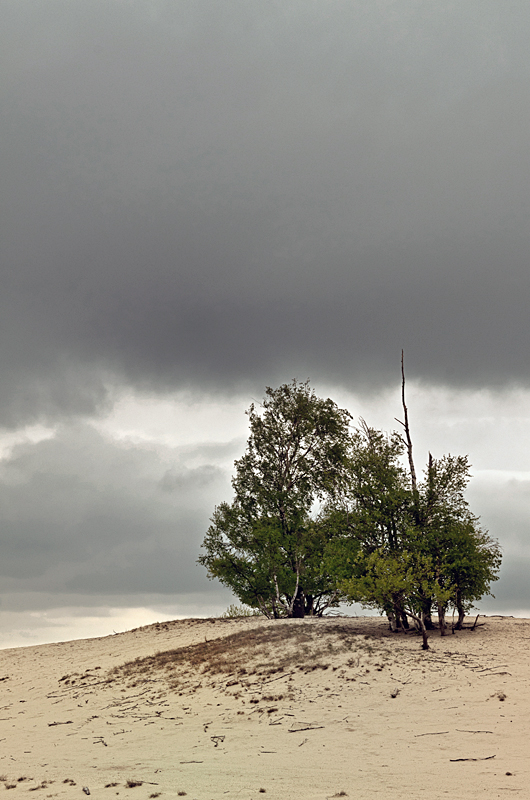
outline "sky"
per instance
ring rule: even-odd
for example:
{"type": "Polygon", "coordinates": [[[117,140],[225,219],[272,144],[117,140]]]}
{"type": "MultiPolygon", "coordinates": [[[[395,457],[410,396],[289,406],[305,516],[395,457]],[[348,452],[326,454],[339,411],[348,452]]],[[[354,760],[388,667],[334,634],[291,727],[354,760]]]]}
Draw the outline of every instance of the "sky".
{"type": "Polygon", "coordinates": [[[391,431],[400,415],[400,355],[405,349],[409,409],[418,471],[429,455],[468,454],[473,468],[468,501],[505,553],[500,580],[479,607],[482,612],[530,616],[530,349],[528,345],[530,286],[530,148],[530,8],[526,0],[222,0],[4,0],[0,30],[0,157],[3,172],[0,197],[0,647],[108,634],[161,619],[219,614],[235,599],[195,563],[214,506],[231,498],[230,476],[248,435],[246,408],[263,397],[265,387],[308,377],[316,390],[377,427],[391,431]]]}

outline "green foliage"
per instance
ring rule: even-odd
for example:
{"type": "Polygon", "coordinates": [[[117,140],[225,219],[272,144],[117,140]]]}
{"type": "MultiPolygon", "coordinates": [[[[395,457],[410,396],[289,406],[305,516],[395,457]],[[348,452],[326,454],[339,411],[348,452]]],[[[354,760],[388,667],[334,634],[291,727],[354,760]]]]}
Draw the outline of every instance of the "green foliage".
{"type": "Polygon", "coordinates": [[[458,609],[460,626],[465,612],[471,609],[474,601],[479,599],[485,594],[491,594],[490,584],[497,579],[501,561],[500,547],[480,526],[478,518],[471,513],[464,495],[470,476],[470,467],[467,456],[456,456],[447,455],[437,461],[430,456],[424,480],[420,487],[417,523],[421,536],[420,547],[432,557],[439,580],[455,588],[444,608],[439,606],[439,614],[443,615],[446,605],[458,609]]]}
{"type": "Polygon", "coordinates": [[[360,554],[355,565],[357,574],[344,583],[344,590],[351,597],[360,598],[365,606],[385,610],[401,609],[415,618],[421,618],[423,600],[424,596],[431,596],[444,605],[450,598],[453,591],[453,586],[442,586],[436,575],[436,570],[430,557],[418,551],[401,551],[389,552],[379,548],[366,556],[360,554]]]}
{"type": "Polygon", "coordinates": [[[328,502],[339,495],[347,483],[350,445],[348,412],[340,409],[331,400],[318,398],[308,384],[294,381],[275,389],[267,388],[264,402],[259,411],[253,404],[248,411],[250,434],[244,456],[235,463],[236,472],[232,482],[235,496],[231,504],[223,503],[215,509],[203,546],[205,552],[197,560],[208,569],[209,578],[217,578],[230,587],[242,602],[272,617],[318,614],[338,600],[334,577],[321,569],[328,540],[312,514],[316,502],[328,502]]]}
{"type": "Polygon", "coordinates": [[[446,455],[437,461],[430,456],[422,481],[417,484],[403,464],[407,454],[412,470],[410,453],[399,433],[387,434],[369,427],[363,420],[354,432],[349,429],[350,415],[328,399],[319,399],[307,384],[294,382],[267,391],[262,407],[248,409],[250,434],[244,456],[235,462],[234,501],[221,503],[215,510],[198,561],[208,569],[208,576],[227,584],[242,603],[270,617],[315,615],[345,599],[378,609],[392,617],[397,626],[408,625],[407,617],[412,617],[425,634],[434,609],[438,614],[442,633],[447,609],[457,609],[459,626],[474,602],[490,592],[491,583],[497,579],[501,560],[499,545],[480,528],[479,521],[469,510],[465,497],[470,468],[467,457],[446,455]]]}
{"type": "Polygon", "coordinates": [[[445,611],[449,606],[459,611],[459,624],[475,600],[490,592],[490,583],[497,579],[501,558],[499,545],[480,528],[478,519],[470,513],[464,495],[469,478],[468,457],[448,455],[437,461],[430,457],[424,480],[414,492],[399,460],[404,450],[397,435],[388,437],[363,425],[356,435],[352,473],[354,477],[348,496],[349,536],[336,544],[336,561],[351,564],[351,576],[345,578],[343,566],[340,586],[349,599],[394,615],[398,625],[405,615],[412,616],[421,626],[430,625],[431,610],[437,609],[443,633],[445,611]],[[356,541],[358,555],[352,558],[352,546],[348,539],[356,541]]]}

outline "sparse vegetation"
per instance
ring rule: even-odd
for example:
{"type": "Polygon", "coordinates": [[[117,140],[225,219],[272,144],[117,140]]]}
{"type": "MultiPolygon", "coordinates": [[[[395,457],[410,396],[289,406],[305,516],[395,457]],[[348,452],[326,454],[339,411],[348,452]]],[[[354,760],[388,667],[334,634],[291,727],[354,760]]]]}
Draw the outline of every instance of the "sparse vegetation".
{"type": "MultiPolygon", "coordinates": [[[[341,665],[340,678],[347,682],[388,660],[389,650],[387,644],[380,640],[373,642],[353,633],[351,623],[328,619],[325,623],[296,625],[290,622],[283,622],[273,626],[265,625],[237,632],[221,638],[140,658],[113,669],[110,674],[112,681],[125,680],[130,689],[159,680],[180,696],[192,695],[207,682],[225,695],[264,713],[272,714],[279,710],[278,703],[293,700],[293,675],[317,676],[330,669],[328,644],[333,643],[334,666],[341,665]],[[263,683],[283,677],[286,682],[275,692],[263,692],[263,683]],[[348,677],[344,670],[353,670],[353,677],[348,677]]],[[[157,689],[151,697],[165,696],[157,689]]]]}
{"type": "Polygon", "coordinates": [[[243,617],[248,617],[261,616],[261,612],[257,609],[244,605],[230,604],[226,610],[222,615],[221,613],[221,618],[235,619],[243,617]]]}
{"type": "MultiPolygon", "coordinates": [[[[273,675],[291,668],[298,668],[306,671],[327,670],[330,662],[314,661],[327,652],[326,642],[316,631],[300,627],[293,628],[288,622],[277,626],[241,631],[222,638],[168,651],[160,652],[155,655],[137,659],[111,671],[111,676],[136,677],[142,674],[150,674],[155,670],[164,670],[169,676],[180,667],[193,667],[203,672],[213,675],[227,673],[244,675],[273,675]],[[281,643],[276,652],[276,660],[271,664],[270,650],[281,643]],[[303,654],[303,645],[313,645],[307,653],[303,654]]],[[[334,624],[327,629],[328,635],[335,637],[337,652],[351,649],[351,626],[334,624]]],[[[232,680],[226,686],[233,686],[240,682],[232,680]]],[[[359,646],[366,648],[364,641],[359,639],[359,646]]]]}

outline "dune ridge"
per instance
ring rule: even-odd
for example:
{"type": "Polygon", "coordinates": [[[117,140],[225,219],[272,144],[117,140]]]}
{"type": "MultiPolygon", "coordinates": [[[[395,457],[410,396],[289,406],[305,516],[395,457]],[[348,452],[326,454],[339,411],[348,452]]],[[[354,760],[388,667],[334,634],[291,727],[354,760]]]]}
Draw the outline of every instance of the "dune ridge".
{"type": "Polygon", "coordinates": [[[327,618],[271,622],[262,618],[187,620],[159,623],[112,636],[0,651],[0,792],[9,791],[11,800],[29,791],[47,799],[80,797],[83,793],[110,800],[184,797],[206,800],[219,797],[321,800],[332,797],[465,798],[526,795],[528,782],[526,733],[529,718],[530,620],[482,616],[474,631],[468,619],[464,630],[442,638],[433,631],[427,653],[416,634],[392,634],[383,618],[327,618]]]}

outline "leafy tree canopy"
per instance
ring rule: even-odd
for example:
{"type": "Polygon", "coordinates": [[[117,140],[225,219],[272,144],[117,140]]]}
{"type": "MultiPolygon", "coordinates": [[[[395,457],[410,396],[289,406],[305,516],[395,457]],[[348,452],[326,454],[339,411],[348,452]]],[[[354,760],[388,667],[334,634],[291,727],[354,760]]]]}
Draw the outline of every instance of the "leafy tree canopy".
{"type": "Polygon", "coordinates": [[[422,630],[426,647],[426,630],[432,626],[431,612],[436,610],[442,635],[448,608],[458,611],[457,628],[476,600],[490,592],[490,584],[497,579],[501,560],[500,547],[482,528],[464,500],[470,469],[467,457],[446,455],[437,460],[430,456],[422,481],[416,478],[405,402],[405,435],[382,433],[361,420],[358,429],[350,429],[351,415],[331,400],[318,398],[308,383],[291,382],[276,389],[267,388],[263,405],[248,408],[250,433],[244,455],[235,462],[232,503],[222,502],[214,511],[199,560],[210,576],[230,587],[241,602],[272,617],[318,614],[342,600],[354,601],[387,613],[394,629],[409,628],[409,617],[422,630]]]}
{"type": "Polygon", "coordinates": [[[339,599],[334,578],[322,572],[322,557],[328,541],[315,520],[314,510],[317,503],[327,503],[343,491],[348,479],[350,439],[349,429],[350,415],[331,400],[318,398],[307,382],[293,381],[276,389],[267,388],[262,407],[251,405],[248,411],[250,433],[245,454],[235,464],[235,473],[232,483],[235,495],[231,504],[223,503],[215,511],[203,547],[205,551],[198,561],[208,569],[209,577],[216,577],[231,588],[243,603],[260,608],[268,616],[303,616],[307,613],[320,613],[339,599]]]}

